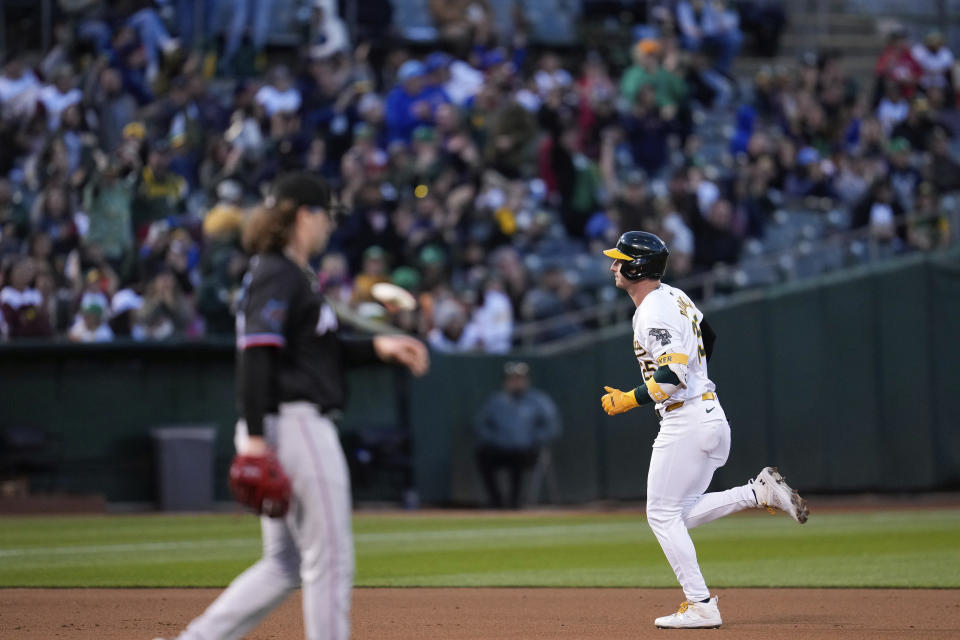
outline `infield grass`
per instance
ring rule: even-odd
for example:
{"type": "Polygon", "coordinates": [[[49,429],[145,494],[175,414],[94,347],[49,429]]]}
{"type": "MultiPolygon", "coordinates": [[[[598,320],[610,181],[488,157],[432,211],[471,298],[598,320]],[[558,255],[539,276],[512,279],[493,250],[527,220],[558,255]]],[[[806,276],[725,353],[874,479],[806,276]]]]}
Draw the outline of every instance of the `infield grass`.
{"type": "MultiPolygon", "coordinates": [[[[512,515],[358,514],[354,518],[357,565],[356,586],[469,586],[676,587],[676,581],[643,517],[635,513],[578,515],[541,513],[512,515]]],[[[816,514],[802,527],[785,516],[754,512],[721,519],[692,531],[706,581],[714,587],[960,587],[960,509],[816,514]]],[[[260,556],[259,522],[250,516],[228,514],[191,516],[141,515],[0,518],[0,587],[96,587],[223,586],[260,556]]]]}

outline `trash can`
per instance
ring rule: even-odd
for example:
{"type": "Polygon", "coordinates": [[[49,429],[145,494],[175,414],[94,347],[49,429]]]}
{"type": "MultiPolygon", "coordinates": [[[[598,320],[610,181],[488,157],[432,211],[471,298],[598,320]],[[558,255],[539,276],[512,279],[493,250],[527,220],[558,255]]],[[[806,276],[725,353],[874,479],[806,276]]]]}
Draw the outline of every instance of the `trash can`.
{"type": "Polygon", "coordinates": [[[189,424],[185,425],[171,425],[152,428],[151,433],[155,443],[160,508],[165,511],[208,511],[213,509],[215,425],[205,424],[189,424]]]}

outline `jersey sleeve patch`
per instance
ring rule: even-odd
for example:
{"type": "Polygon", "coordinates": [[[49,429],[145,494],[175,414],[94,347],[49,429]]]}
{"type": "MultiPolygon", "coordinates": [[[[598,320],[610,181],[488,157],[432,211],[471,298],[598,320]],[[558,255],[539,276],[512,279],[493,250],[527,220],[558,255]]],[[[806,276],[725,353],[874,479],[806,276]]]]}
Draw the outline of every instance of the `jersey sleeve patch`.
{"type": "Polygon", "coordinates": [[[266,345],[280,346],[290,331],[290,318],[296,318],[299,312],[298,301],[298,292],[304,284],[303,276],[296,267],[279,262],[281,257],[271,262],[260,262],[251,270],[249,280],[245,279],[245,285],[238,311],[238,334],[246,339],[248,347],[267,339],[266,345]]]}
{"type": "Polygon", "coordinates": [[[659,341],[662,346],[667,346],[672,341],[672,335],[668,329],[658,328],[653,328],[649,330],[649,334],[655,341],[659,341]]]}
{"type": "Polygon", "coordinates": [[[283,330],[283,325],[286,315],[288,306],[286,301],[270,298],[263,306],[260,312],[261,326],[268,329],[274,333],[279,333],[283,330]]]}
{"type": "Polygon", "coordinates": [[[657,358],[657,364],[661,366],[672,364],[680,364],[685,365],[688,363],[689,359],[687,355],[680,353],[666,353],[657,358]]]}

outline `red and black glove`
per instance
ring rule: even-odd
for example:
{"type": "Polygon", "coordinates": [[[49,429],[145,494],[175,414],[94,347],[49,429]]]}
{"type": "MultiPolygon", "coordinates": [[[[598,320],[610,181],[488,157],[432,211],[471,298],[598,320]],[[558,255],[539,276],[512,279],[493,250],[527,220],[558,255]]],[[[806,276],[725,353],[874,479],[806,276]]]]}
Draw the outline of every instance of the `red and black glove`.
{"type": "Polygon", "coordinates": [[[274,454],[269,453],[265,455],[236,455],[232,462],[229,473],[229,486],[234,497],[240,504],[252,509],[255,513],[275,518],[283,517],[287,513],[291,498],[291,483],[274,454]]]}

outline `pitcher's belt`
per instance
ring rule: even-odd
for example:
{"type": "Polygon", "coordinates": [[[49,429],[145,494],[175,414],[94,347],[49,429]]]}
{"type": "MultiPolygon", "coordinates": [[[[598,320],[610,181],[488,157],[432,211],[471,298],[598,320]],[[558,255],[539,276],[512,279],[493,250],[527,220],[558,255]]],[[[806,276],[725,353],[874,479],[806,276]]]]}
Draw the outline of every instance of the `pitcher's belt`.
{"type": "MultiPolygon", "coordinates": [[[[670,412],[683,406],[685,401],[679,401],[664,408],[664,413],[670,412]]],[[[714,392],[706,392],[699,398],[702,400],[715,400],[716,396],[714,392]]]]}

